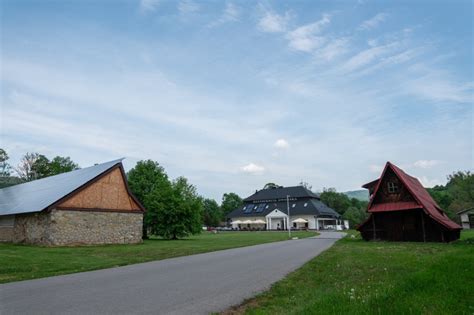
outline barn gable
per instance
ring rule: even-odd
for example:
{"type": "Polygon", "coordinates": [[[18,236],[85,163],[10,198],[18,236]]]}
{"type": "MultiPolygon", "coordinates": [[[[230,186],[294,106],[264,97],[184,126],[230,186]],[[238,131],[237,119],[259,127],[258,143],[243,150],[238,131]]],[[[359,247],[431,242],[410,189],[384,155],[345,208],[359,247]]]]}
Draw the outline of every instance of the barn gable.
{"type": "Polygon", "coordinates": [[[90,183],[86,187],[70,196],[56,206],[57,209],[84,209],[82,210],[97,209],[119,211],[141,211],[141,208],[129,193],[126,185],[126,181],[120,167],[115,167],[101,177],[90,183]]]}

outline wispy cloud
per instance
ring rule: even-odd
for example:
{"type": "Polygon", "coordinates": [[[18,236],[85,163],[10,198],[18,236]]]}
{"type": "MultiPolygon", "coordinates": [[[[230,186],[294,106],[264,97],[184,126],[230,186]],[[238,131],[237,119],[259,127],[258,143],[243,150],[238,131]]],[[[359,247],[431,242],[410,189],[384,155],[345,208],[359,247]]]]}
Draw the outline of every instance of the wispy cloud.
{"type": "Polygon", "coordinates": [[[194,13],[198,11],[199,11],[200,7],[199,4],[192,0],[183,0],[178,3],[178,10],[179,10],[181,14],[185,14],[194,13]]]}
{"type": "Polygon", "coordinates": [[[323,14],[322,18],[316,22],[301,26],[287,33],[286,36],[289,42],[289,47],[297,51],[310,52],[321,46],[325,42],[325,38],[319,35],[321,31],[325,26],[329,24],[331,20],[329,14],[323,14]]]}
{"type": "Polygon", "coordinates": [[[237,6],[231,2],[227,2],[222,14],[219,19],[216,20],[207,25],[211,28],[218,26],[222,24],[239,21],[241,13],[241,9],[237,6]]]}
{"type": "Polygon", "coordinates": [[[274,12],[270,11],[265,11],[264,15],[260,19],[258,23],[258,29],[263,32],[274,33],[285,32],[287,28],[288,21],[290,20],[290,15],[288,11],[284,15],[280,15],[274,12]]]}
{"type": "Polygon", "coordinates": [[[364,21],[359,27],[360,30],[367,30],[376,28],[379,24],[385,21],[388,16],[388,14],[384,13],[379,13],[373,17],[369,19],[364,21]]]}
{"type": "Polygon", "coordinates": [[[419,160],[415,162],[414,161],[413,165],[418,168],[427,169],[428,169],[440,164],[442,162],[438,160],[419,160]]]}
{"type": "Polygon", "coordinates": [[[146,13],[155,11],[158,7],[160,3],[161,0],[140,0],[139,7],[139,8],[142,13],[146,13]]]}

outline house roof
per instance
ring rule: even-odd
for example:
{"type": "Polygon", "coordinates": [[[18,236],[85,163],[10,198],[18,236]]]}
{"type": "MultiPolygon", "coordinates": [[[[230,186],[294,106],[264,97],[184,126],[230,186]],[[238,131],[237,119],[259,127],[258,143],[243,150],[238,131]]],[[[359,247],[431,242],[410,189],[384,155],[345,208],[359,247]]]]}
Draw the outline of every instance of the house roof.
{"type": "Polygon", "coordinates": [[[300,198],[304,197],[315,198],[319,199],[319,196],[308,189],[302,186],[292,186],[290,187],[280,187],[263,189],[256,192],[250,196],[244,199],[244,201],[272,200],[279,199],[286,199],[288,195],[292,198],[300,198]]]}
{"type": "MultiPolygon", "coordinates": [[[[116,160],[69,172],[32,181],[1,189],[0,190],[0,215],[5,215],[27,213],[39,212],[44,210],[70,194],[83,187],[112,168],[119,167],[123,170],[121,162],[123,159],[116,160]]],[[[144,210],[134,196],[129,192],[140,207],[144,210]]]]}
{"type": "Polygon", "coordinates": [[[462,210],[456,213],[458,214],[462,214],[462,213],[474,210],[474,207],[470,207],[472,208],[469,208],[462,210]]]}
{"type": "Polygon", "coordinates": [[[416,201],[411,209],[416,208],[422,208],[426,214],[439,223],[449,229],[462,229],[459,225],[449,219],[427,191],[418,180],[418,179],[407,174],[395,165],[389,162],[388,161],[380,178],[377,183],[372,197],[368,206],[368,212],[396,211],[403,210],[408,210],[407,205],[405,202],[390,203],[390,205],[381,206],[381,204],[374,204],[373,202],[378,191],[383,178],[388,169],[391,169],[405,186],[412,195],[416,201]]]}
{"type": "MultiPolygon", "coordinates": [[[[326,205],[318,199],[314,198],[294,201],[290,201],[290,216],[299,215],[309,215],[322,216],[335,217],[339,218],[341,216],[336,211],[326,205]]],[[[243,217],[261,217],[267,215],[276,209],[286,214],[288,214],[286,201],[278,201],[280,202],[256,203],[248,202],[228,214],[228,218],[243,217]],[[259,212],[257,212],[258,205],[262,205],[263,209],[259,212]],[[248,212],[249,207],[251,207],[251,211],[248,212]]]]}

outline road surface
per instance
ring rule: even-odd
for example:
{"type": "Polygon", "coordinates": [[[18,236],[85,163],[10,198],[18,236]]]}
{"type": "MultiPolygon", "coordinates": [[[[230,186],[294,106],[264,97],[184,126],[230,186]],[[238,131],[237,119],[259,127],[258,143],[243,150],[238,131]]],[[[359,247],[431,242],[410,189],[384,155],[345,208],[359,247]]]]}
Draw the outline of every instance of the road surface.
{"type": "Polygon", "coordinates": [[[319,237],[279,242],[194,255],[89,272],[11,283],[0,285],[0,314],[180,314],[204,314],[221,311],[269,288],[269,286],[331,246],[344,233],[332,232],[322,232],[319,237]]]}

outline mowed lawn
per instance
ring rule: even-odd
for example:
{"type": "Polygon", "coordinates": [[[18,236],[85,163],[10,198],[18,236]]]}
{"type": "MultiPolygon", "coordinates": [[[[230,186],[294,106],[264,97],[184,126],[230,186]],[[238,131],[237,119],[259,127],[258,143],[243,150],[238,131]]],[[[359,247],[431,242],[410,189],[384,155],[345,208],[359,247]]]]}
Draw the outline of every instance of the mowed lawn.
{"type": "MultiPolygon", "coordinates": [[[[0,283],[52,276],[126,265],[168,258],[195,254],[278,241],[287,240],[289,235],[285,232],[262,232],[222,232],[215,234],[207,232],[181,240],[150,239],[141,244],[129,245],[115,245],[68,247],[46,247],[26,245],[0,244],[0,283]]],[[[301,232],[292,232],[292,236],[303,238],[318,235],[314,232],[301,232]]]]}
{"type": "Polygon", "coordinates": [[[350,232],[355,238],[347,237],[339,241],[331,248],[276,284],[268,291],[225,313],[230,314],[474,314],[474,231],[462,231],[462,240],[451,244],[421,243],[364,242],[355,232],[350,232]]]}

